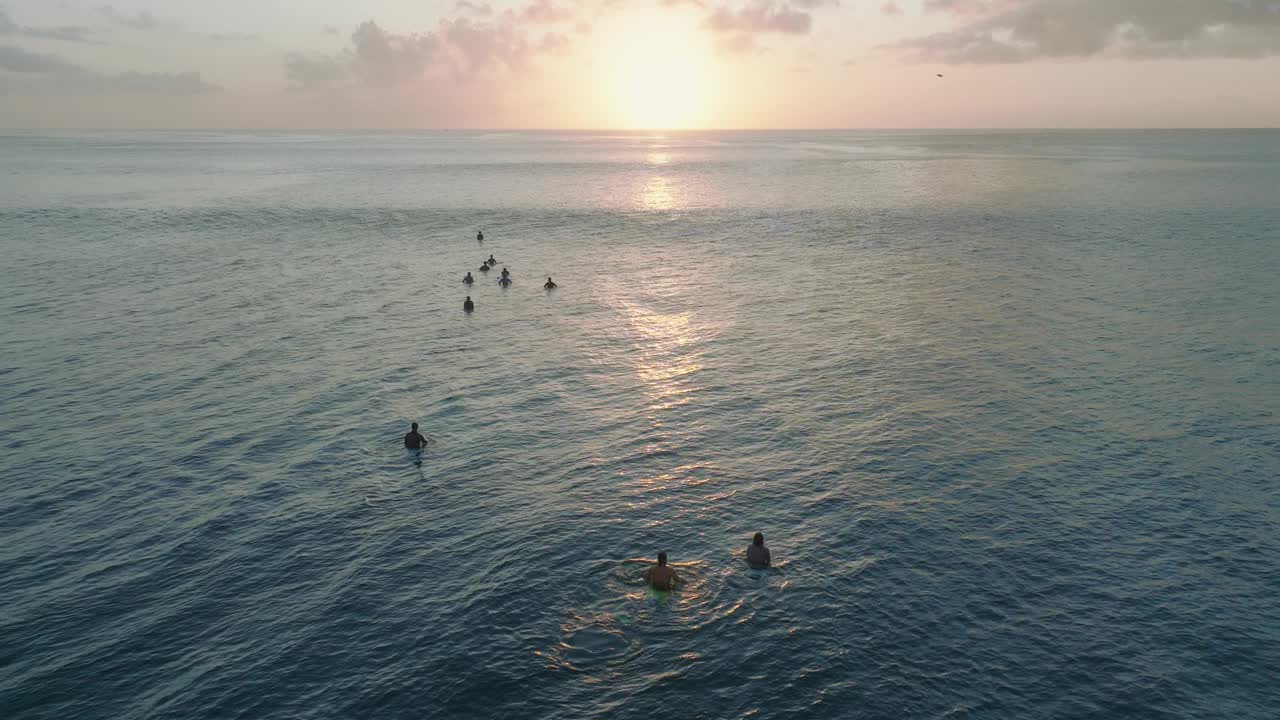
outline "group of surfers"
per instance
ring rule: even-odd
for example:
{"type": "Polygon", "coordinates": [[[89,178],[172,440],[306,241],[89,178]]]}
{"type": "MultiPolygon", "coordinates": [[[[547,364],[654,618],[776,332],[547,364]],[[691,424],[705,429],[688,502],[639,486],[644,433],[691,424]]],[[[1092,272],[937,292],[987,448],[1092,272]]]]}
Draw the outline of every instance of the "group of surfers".
{"type": "MultiPolygon", "coordinates": [[[[497,260],[491,255],[480,264],[478,271],[482,273],[487,273],[498,264],[497,260]]],[[[508,269],[503,267],[497,284],[505,288],[511,285],[512,279],[508,269]]],[[[464,311],[469,312],[474,310],[475,306],[470,296],[466,296],[463,306],[464,311]]],[[[557,285],[549,275],[542,288],[548,290],[556,289],[557,285]]],[[[469,270],[461,281],[468,286],[474,283],[475,279],[469,270]]],[[[483,242],[484,236],[481,230],[477,235],[477,240],[483,242]]]]}
{"type": "MultiPolygon", "coordinates": [[[[669,565],[666,552],[658,552],[657,557],[657,564],[649,567],[643,574],[644,581],[656,590],[667,591],[673,590],[682,580],[676,571],[669,565]]],[[[771,553],[764,543],[764,535],[758,531],[746,549],[745,558],[748,565],[754,569],[762,569],[771,567],[771,553]]],[[[405,449],[416,450],[424,450],[429,440],[418,431],[418,423],[412,422],[410,431],[404,437],[405,449]]]]}
{"type": "MultiPolygon", "coordinates": [[[[668,564],[666,552],[658,552],[657,557],[657,564],[649,567],[643,574],[644,581],[654,589],[664,591],[674,590],[683,580],[675,570],[668,564]]],[[[752,569],[765,569],[771,567],[771,553],[764,543],[764,535],[757,531],[745,552],[745,560],[752,569]]]]}

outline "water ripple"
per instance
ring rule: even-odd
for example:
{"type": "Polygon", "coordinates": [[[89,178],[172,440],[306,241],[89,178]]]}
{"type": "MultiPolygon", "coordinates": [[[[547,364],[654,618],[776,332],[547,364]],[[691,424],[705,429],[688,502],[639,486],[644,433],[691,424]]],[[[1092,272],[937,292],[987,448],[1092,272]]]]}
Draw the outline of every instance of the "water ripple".
{"type": "Polygon", "coordinates": [[[0,201],[7,262],[0,270],[0,442],[7,452],[0,511],[0,717],[645,717],[662,708],[684,717],[1270,717],[1280,703],[1273,668],[1280,667],[1278,409],[1276,145],[1271,135],[790,136],[769,134],[714,136],[512,136],[468,149],[443,136],[160,136],[144,142],[94,134],[0,139],[0,154],[22,183],[0,201]],[[474,285],[475,313],[461,313],[461,273],[492,252],[513,270],[514,286],[474,285]],[[673,593],[652,593],[641,580],[644,562],[665,549],[688,582],[673,593]],[[754,531],[765,532],[777,566],[749,569],[741,554],[754,531]],[[398,438],[416,420],[434,441],[420,457],[405,453],[398,438]],[[81,176],[48,169],[59,156],[81,176]]]}

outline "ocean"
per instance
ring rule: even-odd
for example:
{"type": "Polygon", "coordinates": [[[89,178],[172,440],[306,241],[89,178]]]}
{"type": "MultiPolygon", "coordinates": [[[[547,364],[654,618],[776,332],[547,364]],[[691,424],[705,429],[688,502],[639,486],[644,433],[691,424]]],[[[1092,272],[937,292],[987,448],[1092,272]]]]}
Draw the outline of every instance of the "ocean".
{"type": "Polygon", "coordinates": [[[0,144],[0,717],[9,718],[1052,718],[1276,718],[1280,698],[1280,131],[1047,132],[5,133],[0,144]],[[664,550],[685,581],[670,595],[647,591],[640,574],[664,550]],[[757,530],[773,553],[774,568],[752,571],[742,557],[757,530]],[[418,458],[400,440],[413,421],[433,440],[418,458]]]}

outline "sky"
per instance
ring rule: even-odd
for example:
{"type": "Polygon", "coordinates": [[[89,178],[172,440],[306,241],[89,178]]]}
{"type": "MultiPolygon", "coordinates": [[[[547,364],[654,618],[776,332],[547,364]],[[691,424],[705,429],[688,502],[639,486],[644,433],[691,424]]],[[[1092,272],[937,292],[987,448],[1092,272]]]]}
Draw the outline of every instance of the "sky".
{"type": "Polygon", "coordinates": [[[441,128],[957,128],[1280,127],[1280,0],[275,0],[0,0],[0,128],[416,129],[441,128]]]}

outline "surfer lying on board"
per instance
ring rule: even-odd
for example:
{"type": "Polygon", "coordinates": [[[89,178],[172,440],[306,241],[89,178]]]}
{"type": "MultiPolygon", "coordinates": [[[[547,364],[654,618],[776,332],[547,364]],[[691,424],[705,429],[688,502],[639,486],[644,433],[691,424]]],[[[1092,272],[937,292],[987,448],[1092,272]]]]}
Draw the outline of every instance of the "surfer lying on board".
{"type": "Polygon", "coordinates": [[[425,448],[428,442],[427,438],[418,432],[418,423],[413,422],[411,426],[411,431],[405,435],[404,439],[405,449],[418,450],[425,448]]]}
{"type": "Polygon", "coordinates": [[[672,590],[679,580],[677,573],[667,565],[667,556],[665,552],[659,552],[657,556],[657,564],[647,569],[643,577],[653,588],[666,591],[672,590]]]}

